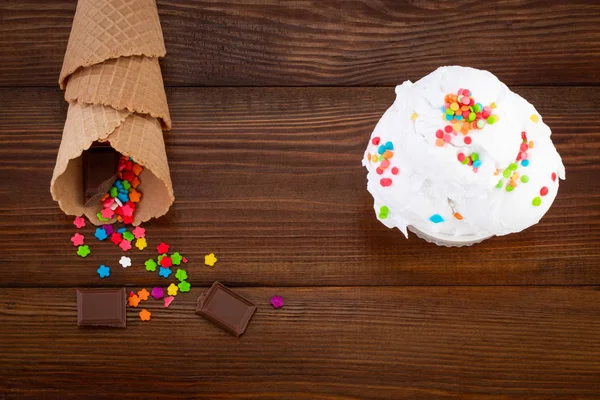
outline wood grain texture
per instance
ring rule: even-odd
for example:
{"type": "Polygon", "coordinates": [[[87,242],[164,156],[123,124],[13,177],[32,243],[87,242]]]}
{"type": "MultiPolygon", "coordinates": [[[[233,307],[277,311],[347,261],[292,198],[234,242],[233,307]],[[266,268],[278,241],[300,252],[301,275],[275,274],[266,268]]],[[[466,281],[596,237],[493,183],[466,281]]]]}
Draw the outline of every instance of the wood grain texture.
{"type": "MultiPolygon", "coordinates": [[[[594,0],[501,0],[490,2],[463,0],[424,1],[420,0],[330,0],[326,1],[258,0],[158,0],[158,6],[168,54],[164,64],[165,83],[170,86],[217,86],[394,85],[406,79],[416,80],[441,65],[464,65],[491,70],[509,85],[582,84],[600,85],[600,35],[597,28],[600,14],[600,3],[594,0]]],[[[0,86],[55,86],[68,39],[76,2],[60,0],[4,0],[0,6],[0,86]]]]}
{"type": "Polygon", "coordinates": [[[377,288],[355,287],[351,288],[307,288],[237,289],[241,294],[256,302],[259,306],[245,334],[238,340],[193,313],[195,300],[203,289],[195,288],[189,293],[179,295],[167,311],[155,299],[144,303],[154,315],[151,321],[143,324],[136,315],[139,310],[129,309],[127,330],[83,329],[76,327],[75,289],[0,290],[0,349],[5,360],[10,360],[0,371],[0,399],[23,399],[142,398],[319,399],[568,399],[595,398],[600,392],[600,291],[596,288],[480,288],[377,288]],[[274,293],[285,297],[285,307],[275,310],[267,302],[274,293]]]}
{"type": "MultiPolygon", "coordinates": [[[[155,252],[153,248],[163,239],[185,255],[197,269],[190,279],[194,285],[207,285],[217,279],[248,286],[375,285],[453,285],[600,284],[600,170],[599,93],[595,88],[560,87],[518,88],[513,88],[536,105],[554,132],[553,139],[565,162],[568,178],[561,186],[557,200],[541,223],[521,233],[492,239],[468,249],[442,249],[413,237],[407,240],[397,231],[389,230],[377,221],[372,210],[372,199],[366,189],[366,173],[360,164],[365,146],[378,119],[393,100],[393,88],[238,88],[226,89],[176,88],[167,91],[175,129],[165,135],[177,202],[166,216],[147,225],[150,249],[132,252],[134,265],[140,265],[155,252]],[[203,256],[212,250],[221,257],[217,269],[202,267],[203,256]]],[[[10,89],[1,92],[0,169],[5,179],[0,197],[0,250],[5,264],[19,266],[3,270],[1,286],[45,286],[102,285],[94,272],[101,262],[115,267],[122,252],[110,243],[97,242],[90,226],[84,230],[93,252],[86,260],[77,257],[69,238],[76,230],[51,199],[48,188],[63,125],[65,106],[57,89],[10,89]],[[50,273],[59,265],[59,273],[50,273]]],[[[162,277],[132,267],[125,273],[113,267],[112,284],[161,284],[162,277]]]]}

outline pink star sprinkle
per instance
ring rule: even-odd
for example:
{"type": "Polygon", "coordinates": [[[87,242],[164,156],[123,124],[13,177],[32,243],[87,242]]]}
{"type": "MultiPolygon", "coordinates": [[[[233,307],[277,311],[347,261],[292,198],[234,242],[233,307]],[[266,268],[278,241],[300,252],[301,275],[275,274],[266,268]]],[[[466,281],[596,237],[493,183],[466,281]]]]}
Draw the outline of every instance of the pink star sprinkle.
{"type": "Polygon", "coordinates": [[[270,301],[270,302],[275,309],[279,308],[284,306],[283,298],[279,296],[273,296],[270,301]]]}
{"type": "Polygon", "coordinates": [[[164,307],[167,308],[168,308],[171,303],[173,302],[174,298],[173,296],[169,296],[164,298],[164,307]]]}
{"type": "Polygon", "coordinates": [[[78,246],[83,245],[84,241],[84,235],[78,234],[80,233],[75,233],[71,239],[71,242],[72,240],[74,246],[78,246]]]}
{"type": "Polygon", "coordinates": [[[131,249],[132,246],[130,242],[126,240],[122,240],[119,245],[119,246],[123,251],[127,251],[131,249]]]}
{"type": "Polygon", "coordinates": [[[113,217],[114,213],[114,211],[109,208],[104,208],[101,212],[102,217],[107,219],[111,219],[113,217]]]}
{"type": "Polygon", "coordinates": [[[145,229],[140,226],[138,226],[131,232],[134,234],[135,238],[141,238],[145,237],[145,229]]]}
{"type": "Polygon", "coordinates": [[[85,227],[86,223],[85,224],[85,219],[82,217],[78,217],[80,216],[76,217],[73,223],[78,229],[85,227]]]}
{"type": "Polygon", "coordinates": [[[121,209],[123,216],[133,216],[133,208],[132,208],[127,204],[125,204],[121,209]]]}

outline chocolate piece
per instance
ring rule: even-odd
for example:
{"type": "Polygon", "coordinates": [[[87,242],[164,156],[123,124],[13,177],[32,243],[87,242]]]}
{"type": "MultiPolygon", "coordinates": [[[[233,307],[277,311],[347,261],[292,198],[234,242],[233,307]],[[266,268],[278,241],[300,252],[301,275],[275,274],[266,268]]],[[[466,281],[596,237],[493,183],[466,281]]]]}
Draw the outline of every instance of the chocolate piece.
{"type": "Polygon", "coordinates": [[[90,148],[83,152],[83,172],[83,180],[84,202],[86,207],[92,206],[99,202],[102,197],[107,193],[116,179],[120,154],[106,142],[94,142],[90,148]]]}
{"type": "Polygon", "coordinates": [[[200,296],[198,300],[198,307],[195,313],[201,316],[230,333],[238,337],[244,333],[249,322],[257,307],[250,301],[226,287],[218,282],[214,282],[211,288],[200,296]]]}
{"type": "Polygon", "coordinates": [[[78,326],[101,326],[126,328],[126,293],[125,288],[99,288],[97,289],[77,289],[78,322],[78,326]]]}

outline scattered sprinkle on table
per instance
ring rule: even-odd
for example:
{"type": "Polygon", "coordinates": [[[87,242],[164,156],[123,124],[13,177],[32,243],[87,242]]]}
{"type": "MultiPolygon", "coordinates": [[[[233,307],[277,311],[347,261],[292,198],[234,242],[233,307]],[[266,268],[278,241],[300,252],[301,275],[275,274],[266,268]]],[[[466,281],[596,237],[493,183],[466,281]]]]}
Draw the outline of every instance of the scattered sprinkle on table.
{"type": "Polygon", "coordinates": [[[88,245],[82,245],[78,247],[77,251],[77,255],[78,255],[83,258],[88,257],[86,256],[90,254],[90,250],[88,245]]]}
{"type": "Polygon", "coordinates": [[[74,246],[80,246],[84,244],[84,235],[78,234],[80,233],[75,233],[71,239],[72,242],[74,246]]]}
{"type": "Polygon", "coordinates": [[[171,274],[172,272],[170,268],[166,268],[160,267],[159,271],[159,275],[164,278],[168,278],[171,274]]]}
{"type": "Polygon", "coordinates": [[[275,309],[283,307],[284,303],[283,298],[279,296],[273,296],[270,301],[271,304],[275,309]]]}
{"type": "Polygon", "coordinates": [[[164,290],[160,287],[154,287],[151,292],[152,297],[157,300],[158,300],[164,297],[164,290]]]}
{"type": "Polygon", "coordinates": [[[177,269],[175,276],[175,278],[179,280],[180,282],[186,280],[188,276],[186,271],[182,269],[177,269]]]}
{"type": "Polygon", "coordinates": [[[207,255],[205,255],[205,264],[208,266],[213,267],[218,260],[214,254],[215,253],[211,253],[207,255]]]}
{"type": "Polygon", "coordinates": [[[142,321],[149,321],[151,317],[151,312],[145,309],[143,309],[139,312],[139,316],[142,321]]]}
{"type": "Polygon", "coordinates": [[[145,238],[143,236],[142,238],[138,238],[135,245],[140,251],[146,248],[147,246],[147,242],[145,238]]]}
{"type": "Polygon", "coordinates": [[[171,303],[173,302],[174,298],[173,296],[169,296],[164,298],[164,307],[167,308],[168,308],[171,303]]]}
{"type": "Polygon", "coordinates": [[[173,283],[171,283],[167,289],[167,294],[170,296],[176,296],[178,292],[179,289],[178,286],[173,283]]]}
{"type": "Polygon", "coordinates": [[[179,291],[183,293],[188,292],[189,292],[191,287],[190,283],[186,282],[187,281],[183,281],[178,284],[179,290],[179,291]]]}
{"type": "Polygon", "coordinates": [[[164,254],[168,253],[169,247],[169,245],[163,242],[161,242],[157,247],[158,254],[164,254]]]}
{"type": "Polygon", "coordinates": [[[108,277],[110,274],[110,268],[104,265],[100,265],[100,266],[97,271],[97,272],[101,279],[102,278],[108,277]]]}
{"type": "Polygon", "coordinates": [[[73,223],[76,227],[76,228],[80,229],[84,227],[85,227],[86,223],[84,218],[80,216],[79,216],[77,217],[76,217],[73,223]]]}
{"type": "Polygon", "coordinates": [[[152,259],[150,259],[145,262],[145,267],[147,271],[154,272],[156,271],[157,263],[152,259]]]}
{"type": "Polygon", "coordinates": [[[136,238],[138,239],[146,237],[145,236],[145,229],[140,226],[135,227],[132,232],[135,237],[136,238]]]}
{"type": "Polygon", "coordinates": [[[131,249],[132,247],[130,242],[126,240],[122,240],[119,245],[119,246],[123,251],[127,251],[131,249]]]}
{"type": "Polygon", "coordinates": [[[122,256],[120,259],[119,263],[123,268],[127,268],[127,267],[131,266],[131,259],[130,257],[122,256]]]}
{"type": "Polygon", "coordinates": [[[144,301],[148,300],[150,293],[144,288],[137,292],[137,294],[140,299],[140,300],[144,300],[144,301]]]}
{"type": "Polygon", "coordinates": [[[106,232],[102,227],[98,227],[97,229],[96,227],[95,234],[96,238],[101,241],[105,240],[108,236],[106,232]]]}
{"type": "Polygon", "coordinates": [[[128,297],[128,305],[131,307],[136,307],[139,305],[140,299],[137,295],[133,294],[128,297]]]}

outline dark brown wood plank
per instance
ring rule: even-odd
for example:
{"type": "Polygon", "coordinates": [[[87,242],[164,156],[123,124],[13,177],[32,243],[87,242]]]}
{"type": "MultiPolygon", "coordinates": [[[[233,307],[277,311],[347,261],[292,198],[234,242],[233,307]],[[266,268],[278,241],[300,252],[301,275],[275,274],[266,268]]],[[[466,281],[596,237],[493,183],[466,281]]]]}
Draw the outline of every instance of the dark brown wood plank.
{"type": "MultiPolygon", "coordinates": [[[[397,231],[388,230],[373,216],[372,199],[366,190],[366,171],[359,165],[368,139],[380,115],[393,102],[393,88],[233,89],[171,89],[168,93],[175,129],[165,135],[177,203],[166,216],[147,225],[150,248],[132,254],[136,266],[155,253],[154,248],[162,239],[187,255],[197,270],[191,277],[191,283],[207,285],[216,278],[249,286],[504,284],[600,284],[600,119],[596,105],[600,103],[600,94],[595,88],[515,88],[534,103],[552,128],[556,144],[565,161],[568,179],[562,185],[556,202],[541,223],[521,233],[492,239],[471,248],[453,249],[439,248],[413,237],[407,240],[397,231]],[[202,265],[204,255],[213,250],[221,259],[213,270],[202,265]]],[[[0,279],[1,286],[38,286],[103,284],[94,272],[101,262],[113,267],[112,283],[160,284],[164,280],[138,267],[121,272],[117,262],[122,252],[110,243],[97,243],[90,226],[85,229],[93,254],[84,260],[76,256],[69,238],[75,231],[71,218],[63,215],[49,195],[49,184],[66,111],[58,89],[11,89],[0,92],[0,170],[4,180],[0,194],[0,251],[5,268],[0,279]]]]}
{"type": "MultiPolygon", "coordinates": [[[[443,2],[380,0],[283,1],[279,0],[223,1],[201,0],[159,0],[158,4],[168,55],[163,65],[166,85],[238,86],[341,85],[395,85],[406,79],[416,80],[441,65],[464,65],[491,70],[508,84],[600,84],[600,3],[593,0],[559,1],[500,0],[491,2],[460,0],[443,2]]],[[[0,85],[56,85],[70,30],[76,2],[61,0],[4,0],[0,6],[0,85]]]]}
{"type": "Polygon", "coordinates": [[[0,348],[5,367],[0,370],[0,399],[162,398],[363,399],[591,399],[600,394],[600,291],[595,288],[483,287],[459,288],[377,288],[355,287],[350,288],[267,288],[239,289],[240,293],[256,302],[259,307],[245,334],[238,340],[194,314],[194,303],[202,289],[178,296],[169,310],[162,309],[159,301],[149,300],[146,304],[154,314],[152,320],[143,324],[131,308],[128,312],[127,330],[79,329],[76,325],[75,289],[0,289],[0,348]],[[285,307],[275,311],[269,304],[269,298],[277,293],[285,298],[285,307]]]}

